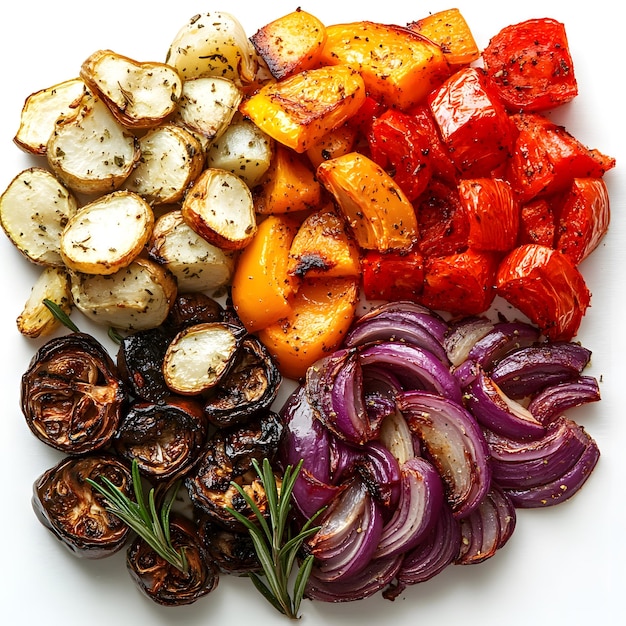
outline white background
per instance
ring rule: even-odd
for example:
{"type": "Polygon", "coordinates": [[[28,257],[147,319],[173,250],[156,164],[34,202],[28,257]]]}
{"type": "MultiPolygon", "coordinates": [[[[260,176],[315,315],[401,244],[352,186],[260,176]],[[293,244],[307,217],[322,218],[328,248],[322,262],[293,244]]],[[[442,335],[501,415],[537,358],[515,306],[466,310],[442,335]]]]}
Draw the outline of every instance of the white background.
{"type": "MultiPolygon", "coordinates": [[[[591,479],[576,497],[552,509],[520,511],[514,537],[496,557],[478,566],[452,567],[427,583],[408,589],[393,603],[378,597],[343,605],[303,602],[303,623],[312,626],[339,622],[343,624],[453,624],[562,625],[626,623],[623,595],[626,581],[625,428],[624,402],[626,376],[623,305],[626,221],[622,177],[626,155],[624,145],[623,30],[612,0],[595,0],[589,3],[527,0],[520,2],[437,1],[328,2],[319,0],[299,5],[328,23],[367,19],[404,24],[431,12],[455,6],[461,9],[481,47],[503,26],[532,17],[555,17],[566,25],[580,91],[577,99],[554,114],[581,141],[617,158],[618,166],[606,176],[612,203],[612,223],[606,239],[581,268],[593,293],[592,306],[583,323],[578,339],[594,352],[590,373],[601,379],[602,402],[577,410],[570,415],[585,426],[601,447],[602,457],[591,479]]],[[[21,338],[14,325],[37,273],[0,232],[0,270],[2,338],[0,365],[2,401],[0,440],[0,623],[8,626],[102,624],[230,624],[251,620],[259,626],[286,622],[256,594],[248,580],[223,577],[213,593],[189,607],[164,609],[141,596],[127,575],[122,554],[103,561],[76,560],[37,522],[30,505],[32,482],[61,457],[32,436],[19,409],[19,379],[40,342],[21,338]]],[[[0,28],[0,191],[18,172],[34,163],[12,143],[24,99],[33,92],[77,75],[81,62],[97,49],[109,48],[138,60],[161,61],[178,29],[193,15],[212,10],[228,10],[242,22],[248,33],[298,6],[295,2],[224,2],[177,0],[171,3],[108,0],[104,2],[25,0],[4,4],[0,28]]],[[[76,320],[85,331],[91,329],[80,317],[76,320]]]]}

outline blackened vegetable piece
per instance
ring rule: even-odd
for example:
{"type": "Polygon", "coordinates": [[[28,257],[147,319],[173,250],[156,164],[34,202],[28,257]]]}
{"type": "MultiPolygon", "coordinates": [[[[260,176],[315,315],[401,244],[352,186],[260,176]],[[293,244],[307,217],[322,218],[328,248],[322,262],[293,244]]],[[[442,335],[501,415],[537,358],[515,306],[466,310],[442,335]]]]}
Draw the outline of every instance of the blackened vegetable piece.
{"type": "Polygon", "coordinates": [[[170,521],[171,542],[176,549],[184,549],[188,567],[187,572],[182,572],[159,556],[143,539],[138,538],[128,547],[126,563],[129,573],[140,590],[153,601],[164,606],[178,606],[191,604],[212,591],[219,583],[219,573],[216,566],[211,562],[199,540],[197,526],[190,520],[181,516],[171,516],[170,521]]]}
{"type": "Polygon", "coordinates": [[[120,421],[121,411],[126,398],[126,391],[115,364],[106,350],[95,338],[83,333],[74,333],[49,340],[35,354],[21,380],[21,406],[28,425],[33,433],[43,442],[63,452],[70,454],[81,454],[101,449],[109,443],[120,421]]]}
{"type": "Polygon", "coordinates": [[[176,333],[189,326],[201,323],[221,321],[223,314],[223,309],[219,302],[201,292],[188,293],[178,294],[173,306],[164,323],[163,327],[176,333]]]}
{"type": "Polygon", "coordinates": [[[116,452],[130,462],[136,458],[141,471],[144,475],[157,480],[172,479],[186,473],[199,456],[208,431],[208,424],[201,405],[194,399],[171,396],[160,403],[155,403],[139,401],[132,404],[120,424],[113,441],[116,452]]]}
{"type": "Polygon", "coordinates": [[[33,508],[39,520],[76,556],[92,559],[107,557],[122,548],[128,539],[130,531],[129,527],[116,516],[106,510],[104,498],[87,483],[86,478],[96,479],[103,476],[107,478],[125,494],[130,497],[131,491],[131,473],[121,461],[110,455],[88,455],[83,457],[67,457],[39,477],[34,483],[32,502],[33,508]]]}
{"type": "Polygon", "coordinates": [[[216,523],[230,529],[239,531],[244,529],[225,508],[229,507],[254,520],[255,516],[237,490],[231,484],[231,480],[239,483],[255,502],[262,513],[268,509],[264,490],[252,463],[253,458],[260,462],[264,458],[271,460],[275,457],[282,432],[281,420],[274,412],[267,411],[245,426],[219,430],[208,441],[205,452],[193,472],[186,478],[185,483],[193,504],[216,523]]]}
{"type": "Polygon", "coordinates": [[[264,345],[255,337],[251,335],[244,339],[236,357],[236,362],[228,374],[220,383],[206,402],[205,411],[210,421],[218,427],[230,426],[244,421],[257,411],[268,409],[276,397],[282,377],[276,365],[264,345]]]}
{"type": "Polygon", "coordinates": [[[120,373],[133,396],[149,402],[161,402],[171,393],[165,382],[162,367],[164,355],[174,334],[168,334],[161,327],[138,331],[128,335],[122,339],[117,355],[117,365],[120,373]]]}

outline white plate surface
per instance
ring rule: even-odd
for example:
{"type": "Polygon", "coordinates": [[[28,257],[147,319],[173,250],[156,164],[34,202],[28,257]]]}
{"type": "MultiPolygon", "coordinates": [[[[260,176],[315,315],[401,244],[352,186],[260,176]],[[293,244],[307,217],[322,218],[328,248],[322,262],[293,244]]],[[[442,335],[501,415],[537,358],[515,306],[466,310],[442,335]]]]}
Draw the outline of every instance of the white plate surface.
{"type": "MultiPolygon", "coordinates": [[[[554,17],[566,25],[580,91],[576,100],[553,115],[581,140],[617,158],[618,166],[606,176],[613,210],[610,232],[582,269],[594,296],[578,338],[594,352],[590,373],[601,379],[602,402],[571,414],[596,438],[603,456],[585,488],[571,500],[548,510],[519,511],[517,528],[510,542],[497,556],[480,565],[451,568],[427,583],[408,589],[392,603],[379,597],[341,605],[304,602],[302,623],[313,626],[331,623],[405,625],[417,623],[537,625],[626,624],[623,593],[626,580],[626,485],[625,342],[623,294],[626,262],[626,206],[622,171],[626,158],[624,123],[623,32],[614,1],[575,2],[526,0],[522,2],[426,1],[343,2],[320,0],[299,5],[328,23],[367,19],[402,24],[453,5],[461,9],[481,47],[503,26],[533,17],[554,17]]],[[[260,598],[246,579],[222,578],[216,591],[192,606],[164,610],[141,595],[127,576],[122,553],[103,561],[90,562],[74,558],[37,522],[30,505],[32,482],[61,457],[31,436],[19,408],[19,379],[40,342],[21,338],[14,324],[37,273],[2,235],[0,239],[0,270],[2,338],[0,365],[3,409],[0,418],[0,554],[0,623],[10,626],[33,625],[176,624],[197,625],[253,622],[257,626],[286,623],[260,598]]],[[[265,23],[299,6],[292,2],[227,2],[179,0],[171,3],[134,1],[93,2],[32,0],[5,4],[0,22],[0,190],[20,171],[34,163],[12,143],[24,99],[31,93],[77,75],[81,62],[97,49],[109,48],[138,60],[162,61],[175,32],[194,14],[212,10],[228,10],[240,20],[249,34],[265,23]]]]}

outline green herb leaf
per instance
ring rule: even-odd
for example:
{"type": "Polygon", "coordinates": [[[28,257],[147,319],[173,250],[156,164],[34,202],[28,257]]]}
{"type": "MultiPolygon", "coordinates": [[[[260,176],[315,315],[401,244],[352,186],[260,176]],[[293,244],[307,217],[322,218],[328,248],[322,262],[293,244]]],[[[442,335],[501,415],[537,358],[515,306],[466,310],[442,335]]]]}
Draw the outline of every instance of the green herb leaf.
{"type": "Polygon", "coordinates": [[[47,299],[43,299],[43,303],[50,311],[54,317],[70,330],[74,332],[80,332],[79,328],[74,324],[70,318],[60,306],[56,303],[46,298],[47,299]]]}
{"type": "Polygon", "coordinates": [[[133,459],[131,472],[135,498],[135,503],[105,476],[100,476],[101,484],[88,478],[87,482],[96,490],[104,496],[107,510],[116,515],[143,539],[164,559],[182,572],[187,573],[188,565],[184,549],[177,551],[171,542],[169,521],[170,511],[176,496],[178,485],[169,490],[165,497],[160,514],[157,512],[153,487],[149,492],[146,506],[146,499],[142,488],[140,475],[137,461],[133,459]]]}
{"type": "Polygon", "coordinates": [[[231,483],[239,492],[255,515],[255,523],[231,507],[227,510],[248,529],[262,568],[262,574],[250,573],[249,576],[257,589],[275,609],[292,619],[298,619],[300,607],[313,565],[313,556],[309,555],[303,559],[297,570],[295,581],[291,586],[290,580],[297,563],[298,554],[305,540],[319,530],[320,526],[312,526],[313,520],[320,514],[321,510],[308,520],[300,532],[292,538],[291,530],[292,492],[303,462],[299,462],[295,467],[287,466],[283,474],[281,488],[278,488],[272,467],[268,459],[264,459],[262,467],[253,459],[253,466],[261,481],[266,494],[269,523],[256,504],[240,485],[234,482],[231,483]]]}

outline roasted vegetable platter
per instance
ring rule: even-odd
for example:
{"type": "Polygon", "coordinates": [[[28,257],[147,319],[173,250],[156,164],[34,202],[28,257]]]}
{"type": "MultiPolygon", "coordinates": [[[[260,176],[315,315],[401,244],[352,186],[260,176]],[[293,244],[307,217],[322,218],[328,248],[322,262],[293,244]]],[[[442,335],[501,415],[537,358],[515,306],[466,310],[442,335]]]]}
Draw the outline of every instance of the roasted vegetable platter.
{"type": "MultiPolygon", "coordinates": [[[[399,626],[413,621],[463,622],[465,624],[527,624],[532,622],[541,626],[587,623],[620,624],[626,619],[622,596],[626,580],[626,498],[623,497],[626,428],[623,416],[623,378],[626,376],[623,355],[626,349],[622,325],[624,319],[623,268],[626,262],[626,200],[621,180],[626,140],[622,121],[623,86],[617,70],[620,23],[613,5],[606,0],[588,4],[528,0],[526,3],[470,2],[451,4],[437,0],[412,5],[403,2],[353,4],[318,1],[309,6],[298,5],[325,26],[357,22],[418,27],[421,19],[453,8],[462,14],[480,51],[505,27],[535,18],[548,18],[564,25],[577,83],[577,95],[568,94],[565,86],[557,97],[566,101],[542,110],[550,123],[562,126],[586,147],[600,151],[589,162],[587,176],[600,177],[610,200],[610,225],[595,248],[590,243],[584,253],[566,235],[562,247],[574,258],[580,275],[592,296],[583,318],[572,322],[567,310],[561,314],[561,325],[547,326],[541,312],[527,307],[524,316],[508,301],[498,295],[491,303],[486,316],[494,323],[519,320],[524,324],[533,316],[554,339],[572,341],[572,359],[581,358],[587,383],[593,380],[601,400],[573,407],[566,414],[579,426],[570,446],[583,445],[590,456],[599,450],[592,473],[573,497],[564,497],[558,506],[517,506],[510,534],[491,558],[481,558],[480,551],[467,544],[457,550],[457,562],[463,553],[466,563],[453,563],[423,582],[411,584],[411,570],[407,565],[405,579],[395,580],[385,595],[379,589],[367,597],[351,600],[333,577],[340,567],[345,572],[365,558],[361,552],[351,563],[333,561],[329,556],[334,547],[324,545],[323,538],[308,544],[315,553],[329,560],[325,568],[314,570],[312,585],[296,612],[306,624],[377,622],[381,620],[399,626]],[[331,583],[320,582],[324,574],[331,583]]],[[[42,364],[55,352],[50,340],[72,334],[65,326],[57,326],[51,333],[33,331],[28,336],[29,323],[33,323],[24,310],[43,266],[50,263],[49,250],[35,246],[26,255],[23,248],[31,245],[14,228],[10,237],[0,236],[3,340],[0,384],[3,392],[3,452],[0,454],[0,479],[4,496],[0,532],[5,545],[3,564],[5,571],[1,587],[0,622],[17,626],[39,623],[71,626],[87,622],[97,625],[146,623],[199,625],[211,622],[254,620],[259,625],[286,623],[286,620],[258,591],[248,577],[235,570],[205,584],[193,602],[151,602],[127,573],[127,545],[133,544],[128,554],[145,565],[145,547],[127,539],[118,523],[112,541],[114,553],[106,558],[77,558],[77,551],[104,557],[105,547],[63,546],[47,528],[44,507],[40,504],[46,485],[42,478],[49,469],[67,459],[63,433],[48,431],[45,444],[32,419],[23,408],[46,392],[30,386],[23,375],[38,367],[32,359],[38,353],[42,364]],[[37,264],[28,261],[40,254],[37,264]]],[[[266,52],[269,70],[282,80],[280,61],[270,55],[277,42],[263,37],[260,28],[292,12],[299,6],[280,0],[269,5],[242,1],[235,4],[183,0],[165,8],[147,2],[111,3],[93,7],[69,0],[61,6],[39,0],[6,9],[0,22],[0,49],[3,56],[4,87],[0,106],[0,190],[8,189],[20,172],[36,166],[52,170],[72,186],[85,204],[89,192],[100,197],[109,188],[96,180],[98,171],[78,179],[68,171],[72,138],[60,133],[53,157],[32,154],[18,144],[32,140],[27,128],[20,128],[20,116],[28,96],[79,76],[86,80],[108,63],[128,59],[152,63],[151,103],[164,109],[159,115],[172,116],[172,102],[200,103],[208,95],[200,91],[186,93],[183,98],[172,86],[171,73],[163,64],[167,58],[183,74],[192,70],[180,50],[177,59],[169,47],[183,26],[194,21],[194,16],[226,11],[236,17],[248,38],[256,34],[256,51],[266,52]],[[157,93],[167,84],[171,90],[159,99],[157,93]]],[[[137,248],[143,249],[142,257],[164,261],[167,230],[191,224],[215,245],[207,291],[225,303],[225,287],[232,272],[233,297],[245,330],[228,315],[193,327],[198,332],[177,335],[178,351],[169,350],[168,369],[165,370],[169,387],[179,399],[169,408],[182,418],[170,438],[203,447],[206,431],[194,425],[197,409],[179,398],[203,394],[216,400],[203,414],[210,415],[210,429],[221,428],[226,421],[244,419],[224,410],[213,396],[206,395],[212,376],[221,376],[219,359],[210,363],[208,376],[180,375],[180,363],[175,362],[182,353],[202,343],[210,332],[224,352],[245,349],[249,360],[265,354],[255,338],[257,335],[276,351],[282,369],[282,381],[271,407],[279,414],[291,395],[298,388],[292,377],[303,375],[302,359],[280,346],[270,331],[271,322],[250,304],[253,297],[269,298],[258,280],[252,287],[233,269],[240,262],[248,271],[251,257],[260,253],[249,242],[255,218],[245,211],[246,188],[241,187],[240,196],[230,196],[233,211],[238,211],[234,228],[218,228],[193,200],[204,195],[217,194],[216,185],[239,189],[239,177],[216,179],[199,174],[204,164],[199,165],[190,155],[208,148],[201,145],[201,137],[214,131],[195,127],[195,134],[186,134],[188,157],[196,164],[191,166],[187,179],[173,181],[169,196],[157,201],[155,193],[141,188],[136,144],[126,144],[120,135],[116,148],[124,147],[129,153],[121,157],[119,151],[111,157],[116,170],[122,169],[122,161],[135,162],[134,172],[121,174],[129,181],[128,185],[147,199],[147,204],[133,196],[131,204],[122,193],[103,206],[91,205],[91,214],[82,221],[74,220],[74,229],[66,229],[62,263],[80,275],[112,275],[127,263],[128,255],[138,255],[137,248]],[[192,179],[203,184],[187,195],[181,212],[170,220],[155,220],[164,210],[153,211],[149,207],[161,204],[173,206],[182,201],[192,179]],[[115,250],[105,263],[97,257],[99,251],[85,245],[85,232],[97,240],[101,249],[115,250]],[[129,225],[110,240],[110,218],[129,225]],[[163,236],[144,239],[149,231],[163,236]],[[95,231],[89,232],[89,222],[98,224],[95,231]]],[[[341,429],[344,447],[359,446],[372,434],[355,429],[346,433],[329,402],[345,408],[344,399],[325,392],[334,385],[349,390],[354,381],[344,374],[353,363],[357,343],[370,333],[380,339],[382,317],[365,323],[348,335],[353,350],[336,354],[323,371],[321,367],[307,377],[307,393],[314,409],[327,416],[325,425],[332,433],[316,439],[317,446],[341,429]]],[[[323,146],[320,159],[327,162],[317,169],[317,177],[352,221],[360,249],[371,249],[356,267],[348,249],[343,258],[345,273],[358,266],[370,294],[385,292],[373,268],[379,260],[372,249],[387,237],[389,248],[402,246],[410,226],[373,233],[358,228],[355,214],[349,214],[351,189],[340,189],[344,168],[364,167],[362,160],[330,159],[323,146]]],[[[96,339],[116,360],[120,338],[129,331],[111,337],[107,331],[111,324],[97,324],[103,292],[89,292],[87,283],[78,285],[83,311],[75,307],[70,317],[83,333],[74,336],[70,349],[87,354],[89,360],[99,361],[104,379],[111,383],[101,397],[91,399],[106,405],[103,419],[121,402],[108,363],[85,335],[96,339]]],[[[119,118],[142,141],[147,137],[153,142],[141,144],[145,160],[162,146],[176,146],[182,127],[191,123],[169,125],[167,136],[150,136],[149,124],[137,120],[135,103],[146,96],[134,97],[121,74],[102,88],[122,96],[119,118]]],[[[463,507],[471,507],[471,496],[455,500],[463,486],[448,475],[443,489],[437,477],[429,481],[424,477],[434,470],[418,456],[405,462],[404,475],[434,486],[427,496],[437,502],[446,497],[457,518],[464,518],[463,507]]],[[[396,368],[398,359],[408,359],[402,345],[357,348],[363,363],[371,364],[379,388],[394,386],[405,374],[396,368]]],[[[395,171],[396,182],[403,183],[396,125],[400,117],[392,113],[380,118],[378,143],[369,146],[375,156],[395,171]]],[[[373,477],[386,465],[380,444],[364,443],[378,460],[365,468],[359,464],[358,479],[343,485],[344,500],[374,499],[373,477]]],[[[293,226],[281,213],[267,215],[268,196],[256,195],[257,220],[266,224],[255,231],[257,246],[261,236],[278,240],[293,226]]],[[[430,447],[428,429],[421,417],[421,394],[402,393],[401,405],[414,436],[421,438],[426,457],[436,456],[430,447]]],[[[277,124],[265,108],[267,101],[246,98],[240,103],[236,92],[220,92],[220,98],[269,131],[277,124]]],[[[389,511],[383,519],[366,519],[358,532],[367,535],[381,531],[373,560],[392,556],[397,535],[388,530],[394,517],[389,511]]],[[[354,72],[330,72],[327,82],[335,81],[335,90],[350,95],[354,110],[345,114],[355,118],[356,101],[365,117],[367,102],[357,100],[364,85],[354,72]]],[[[199,275],[181,273],[157,282],[166,300],[184,283],[187,291],[201,284],[199,275]]],[[[251,188],[263,181],[263,142],[254,136],[261,149],[254,163],[241,176],[251,188]]],[[[419,367],[428,367],[436,388],[443,394],[449,378],[431,360],[419,367]]],[[[363,571],[355,596],[373,584],[385,571],[371,567],[363,571]]],[[[299,509],[308,515],[316,512],[315,502],[304,502],[307,493],[320,495],[321,491],[307,491],[300,483],[295,495],[300,497],[299,509]]],[[[385,103],[390,80],[367,82],[368,92],[385,103]]],[[[120,470],[110,467],[99,475],[123,476],[123,483],[130,483],[133,475],[128,457],[120,470]]],[[[321,261],[305,258],[292,274],[299,277],[313,269],[313,277],[321,261]]],[[[470,381],[469,386],[483,379],[471,368],[457,369],[457,380],[470,381]]],[[[512,108],[524,106],[525,89],[507,89],[512,108]]],[[[291,147],[303,153],[316,136],[290,138],[291,147]]],[[[128,348],[128,360],[133,350],[158,352],[157,338],[128,348]]],[[[394,98],[400,109],[409,110],[421,103],[405,101],[407,91],[400,89],[394,98]]],[[[484,164],[465,177],[485,180],[484,173],[497,168],[498,162],[484,164]]],[[[8,202],[5,192],[2,209],[5,225],[20,212],[8,202]]],[[[313,445],[300,438],[296,425],[282,445],[313,445]]],[[[123,432],[115,437],[116,458],[123,459],[127,450],[123,432]]],[[[377,304],[362,293],[357,306],[359,316],[377,304]]],[[[215,169],[226,163],[224,152],[207,149],[215,169]]],[[[444,82],[434,61],[423,81],[444,82]]],[[[266,441],[276,436],[272,414],[262,428],[266,441]]],[[[297,465],[298,451],[282,449],[282,462],[297,465]]],[[[377,411],[385,412],[385,399],[374,392],[369,398],[377,411]]],[[[492,459],[490,469],[506,485],[506,470],[492,459]]],[[[391,281],[393,271],[406,274],[412,254],[400,255],[405,263],[385,276],[391,281]]],[[[171,527],[174,542],[187,531],[177,518],[171,527]]],[[[493,435],[485,455],[493,454],[505,435],[493,435]]],[[[333,211],[320,214],[327,228],[337,228],[333,211]]],[[[402,184],[402,191],[414,200],[424,190],[402,184]]],[[[340,280],[330,275],[328,291],[341,292],[340,280]]],[[[146,407],[135,403],[133,418],[145,419],[146,407]]],[[[284,417],[296,414],[297,397],[291,396],[292,406],[280,414],[284,417]]],[[[470,231],[474,249],[487,230],[470,231]]],[[[155,482],[163,486],[176,477],[177,468],[155,482]]],[[[397,223],[405,218],[396,204],[389,211],[397,223]]],[[[206,540],[206,533],[217,532],[213,524],[197,525],[206,540]]],[[[459,50],[440,45],[433,58],[459,50]]],[[[573,160],[564,169],[578,167],[577,178],[583,176],[580,161],[573,160]]],[[[197,486],[192,478],[185,485],[192,500],[197,486]]],[[[483,509],[482,523],[493,532],[488,511],[483,509]]],[[[86,449],[74,448],[70,457],[90,456],[86,449]]],[[[494,145],[506,144],[505,133],[492,138],[494,145]]],[[[189,567],[194,567],[194,550],[185,551],[189,567]]],[[[314,348],[303,345],[304,359],[312,358],[314,348]]],[[[450,304],[432,293],[430,304],[450,304]]],[[[206,112],[199,111],[204,124],[215,122],[206,112]]],[[[483,363],[485,371],[496,381],[498,373],[483,363]]],[[[266,374],[272,385],[279,375],[271,369],[266,374]]],[[[279,261],[270,256],[267,268],[275,270],[279,261]]],[[[384,498],[399,497],[375,493],[380,509],[384,498]]],[[[475,215],[474,227],[489,216],[475,215]]],[[[465,392],[476,401],[480,389],[465,392]]],[[[183,508],[189,504],[183,497],[174,504],[183,508]]],[[[535,422],[524,421],[522,428],[536,428],[535,422]]],[[[455,163],[462,170],[472,157],[455,163]]],[[[163,489],[157,491],[159,506],[163,505],[163,489]]],[[[556,74],[567,74],[565,60],[556,74]]],[[[406,292],[398,290],[406,311],[406,292]]],[[[498,501],[492,492],[490,501],[496,511],[498,501]]],[[[241,440],[226,440],[223,450],[241,440]]],[[[473,303],[466,299],[461,307],[470,310],[473,303]]],[[[500,520],[500,533],[506,535],[506,524],[500,520]]],[[[561,265],[551,276],[564,276],[561,265]]],[[[485,462],[477,451],[471,460],[485,462]]],[[[519,422],[510,427],[517,438],[519,422]]],[[[445,97],[439,99],[440,111],[445,108],[445,97]]],[[[520,326],[516,333],[528,332],[528,326],[520,326]]],[[[106,309],[113,322],[121,319],[106,309]]],[[[330,338],[336,328],[323,329],[330,338]]],[[[441,401],[431,398],[430,410],[441,401]]],[[[311,83],[299,85],[305,94],[311,83]]],[[[433,234],[430,242],[436,248],[439,244],[433,234]]],[[[312,163],[316,157],[311,149],[308,155],[312,163]]],[[[172,171],[177,163],[164,163],[172,171]]],[[[524,294],[517,294],[518,301],[525,302],[524,294]]],[[[428,32],[433,39],[441,30],[428,32]]],[[[488,61],[495,66],[498,58],[492,57],[488,61]]],[[[158,317],[158,306],[149,312],[158,317]]],[[[194,116],[192,105],[185,114],[194,116]]],[[[306,251],[307,240],[298,244],[306,251]]],[[[464,537],[477,538],[478,531],[464,537]]],[[[518,504],[525,496],[518,491],[518,504]]],[[[432,270],[438,276],[445,268],[432,270]]],[[[471,322],[464,328],[472,333],[471,322]]],[[[85,158],[91,148],[84,146],[85,158]]],[[[312,233],[321,233],[309,224],[312,233]]],[[[489,431],[487,422],[480,425],[489,431]]]]}

